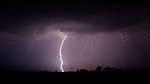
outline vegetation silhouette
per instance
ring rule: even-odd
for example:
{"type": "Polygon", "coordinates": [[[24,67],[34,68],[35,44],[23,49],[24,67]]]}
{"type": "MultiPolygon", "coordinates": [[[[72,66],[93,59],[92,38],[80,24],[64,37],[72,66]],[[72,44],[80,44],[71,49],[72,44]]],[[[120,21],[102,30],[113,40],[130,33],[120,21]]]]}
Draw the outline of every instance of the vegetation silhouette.
{"type": "MultiPolygon", "coordinates": [[[[82,73],[89,72],[99,72],[97,73],[102,72],[100,73],[105,72],[122,72],[123,70],[119,68],[116,68],[107,66],[107,67],[98,66],[95,70],[90,70],[90,71],[86,69],[78,69],[75,71],[65,71],[68,72],[78,72],[76,73],[81,72],[81,73],[84,72],[82,73]]],[[[41,70],[39,71],[26,71],[29,72],[35,72],[46,73],[51,72],[53,71],[41,70]]],[[[58,71],[54,71],[54,73],[60,72],[58,71]]]]}
{"type": "Polygon", "coordinates": [[[17,80],[24,81],[42,81],[42,82],[47,80],[49,82],[53,81],[56,82],[60,82],[60,80],[64,80],[69,81],[67,80],[71,81],[69,80],[76,81],[81,81],[79,80],[85,81],[100,82],[100,81],[105,83],[107,82],[118,81],[119,83],[120,84],[119,80],[124,81],[131,81],[131,80],[136,81],[140,80],[143,81],[148,80],[145,82],[149,82],[149,78],[148,78],[150,74],[149,74],[146,72],[143,73],[139,72],[131,72],[125,71],[119,68],[116,68],[107,66],[105,67],[98,66],[94,69],[96,70],[79,69],[78,69],[75,71],[67,71],[62,73],[59,71],[53,71],[55,72],[45,70],[35,71],[20,72],[10,73],[1,73],[1,77],[3,77],[4,78],[0,80],[11,80],[15,81],[13,80],[19,81],[17,80]],[[143,79],[145,80],[142,80],[143,79]]]}

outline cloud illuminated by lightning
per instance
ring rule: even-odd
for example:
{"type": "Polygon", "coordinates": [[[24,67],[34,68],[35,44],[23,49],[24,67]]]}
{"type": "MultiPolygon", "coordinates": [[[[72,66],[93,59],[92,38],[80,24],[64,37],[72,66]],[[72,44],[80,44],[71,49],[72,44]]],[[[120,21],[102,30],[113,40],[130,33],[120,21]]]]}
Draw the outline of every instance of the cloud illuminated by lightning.
{"type": "Polygon", "coordinates": [[[67,37],[68,36],[64,36],[64,38],[63,38],[59,49],[60,61],[61,61],[60,68],[62,72],[64,72],[63,65],[63,61],[62,56],[63,58],[62,53],[62,49],[65,41],[67,37]]]}

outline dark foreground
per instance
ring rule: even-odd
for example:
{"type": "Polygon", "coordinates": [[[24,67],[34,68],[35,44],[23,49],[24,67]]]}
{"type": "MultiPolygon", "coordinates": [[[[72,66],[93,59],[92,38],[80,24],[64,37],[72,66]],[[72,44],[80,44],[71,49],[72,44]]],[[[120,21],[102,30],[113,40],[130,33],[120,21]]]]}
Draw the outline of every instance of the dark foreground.
{"type": "Polygon", "coordinates": [[[9,72],[1,73],[0,77],[0,81],[5,83],[12,82],[10,83],[17,82],[21,84],[24,83],[32,83],[30,82],[37,83],[48,83],[53,84],[62,82],[63,83],[72,83],[89,82],[93,83],[95,82],[100,84],[101,83],[121,83],[119,84],[126,83],[140,83],[144,84],[146,83],[150,83],[150,72],[148,71],[139,71],[135,72],[129,71],[131,72],[62,72],[64,73],[58,72],[9,72]]]}

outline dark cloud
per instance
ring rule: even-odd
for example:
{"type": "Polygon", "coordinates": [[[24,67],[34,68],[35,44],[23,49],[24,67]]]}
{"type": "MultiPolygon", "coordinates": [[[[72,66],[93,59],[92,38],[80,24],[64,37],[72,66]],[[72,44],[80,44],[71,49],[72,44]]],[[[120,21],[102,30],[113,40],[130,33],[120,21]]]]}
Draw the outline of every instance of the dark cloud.
{"type": "MultiPolygon", "coordinates": [[[[68,32],[87,33],[108,32],[119,30],[133,26],[138,25],[144,24],[145,23],[149,24],[150,20],[150,7],[147,6],[147,4],[98,4],[100,3],[95,4],[90,3],[92,4],[87,3],[89,4],[62,4],[64,5],[56,4],[51,5],[45,4],[32,4],[26,5],[28,4],[13,5],[7,8],[5,7],[0,8],[3,9],[1,15],[1,31],[3,31],[15,33],[20,35],[24,34],[26,35],[30,34],[35,30],[39,30],[44,32],[48,29],[53,30],[60,30],[64,32],[68,32]]],[[[138,30],[136,28],[132,28],[129,30],[138,30]]]]}

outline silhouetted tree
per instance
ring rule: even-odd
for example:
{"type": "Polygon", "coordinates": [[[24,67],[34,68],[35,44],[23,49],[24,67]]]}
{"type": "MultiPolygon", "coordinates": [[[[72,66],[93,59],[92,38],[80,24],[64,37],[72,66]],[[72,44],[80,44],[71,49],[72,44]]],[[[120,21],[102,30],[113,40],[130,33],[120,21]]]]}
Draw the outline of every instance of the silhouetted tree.
{"type": "Polygon", "coordinates": [[[80,69],[79,72],[88,72],[88,70],[84,69],[80,69]]]}
{"type": "Polygon", "coordinates": [[[91,72],[95,72],[92,70],[88,71],[91,72]]]}
{"type": "Polygon", "coordinates": [[[121,72],[123,70],[119,68],[116,68],[115,71],[117,72],[121,72]]]}
{"type": "MultiPolygon", "coordinates": [[[[70,72],[119,72],[123,71],[119,68],[110,67],[108,66],[103,68],[102,66],[98,66],[94,71],[92,70],[88,71],[87,69],[78,69],[75,71],[67,71],[70,72]]],[[[52,71],[43,70],[37,71],[33,71],[29,70],[26,72],[31,73],[35,72],[42,73],[47,73],[52,71]]],[[[55,71],[53,72],[57,72],[59,71],[55,71]]]]}
{"type": "Polygon", "coordinates": [[[115,68],[107,66],[108,67],[106,67],[102,70],[105,72],[114,72],[115,70],[115,68]]]}
{"type": "Polygon", "coordinates": [[[49,72],[47,70],[43,70],[44,74],[45,73],[49,72]]]}
{"type": "Polygon", "coordinates": [[[78,70],[77,68],[76,72],[80,72],[79,68],[78,70]]]}
{"type": "Polygon", "coordinates": [[[99,66],[95,69],[95,72],[102,72],[102,68],[103,67],[99,66]]]}

